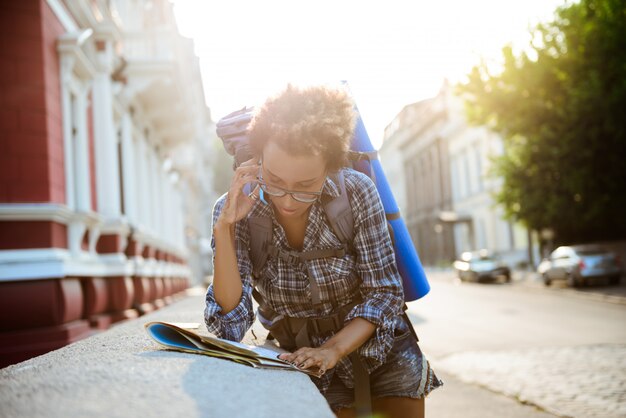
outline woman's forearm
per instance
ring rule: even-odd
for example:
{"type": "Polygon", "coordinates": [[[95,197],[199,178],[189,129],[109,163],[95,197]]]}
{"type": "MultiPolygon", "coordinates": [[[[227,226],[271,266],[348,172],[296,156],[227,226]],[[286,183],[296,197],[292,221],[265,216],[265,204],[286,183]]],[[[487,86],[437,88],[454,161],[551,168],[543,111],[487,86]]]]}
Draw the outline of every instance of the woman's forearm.
{"type": "Polygon", "coordinates": [[[343,358],[359,347],[369,339],[376,329],[376,325],[363,318],[357,317],[353,319],[337,333],[324,343],[320,348],[324,348],[331,349],[337,352],[339,358],[343,358]]]}
{"type": "Polygon", "coordinates": [[[235,308],[239,303],[242,293],[242,283],[238,268],[236,253],[234,231],[234,224],[227,224],[218,220],[213,230],[215,245],[215,256],[213,284],[213,290],[215,299],[222,309],[222,314],[226,314],[235,308]]]}

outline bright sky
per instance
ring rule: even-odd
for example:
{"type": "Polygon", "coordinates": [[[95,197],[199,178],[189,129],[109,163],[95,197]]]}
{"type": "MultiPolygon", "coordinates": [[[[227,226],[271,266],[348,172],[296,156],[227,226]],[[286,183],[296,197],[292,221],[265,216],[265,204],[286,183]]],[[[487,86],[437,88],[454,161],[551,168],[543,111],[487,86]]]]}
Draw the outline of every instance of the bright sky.
{"type": "Polygon", "coordinates": [[[181,33],[194,39],[196,52],[199,56],[207,103],[215,120],[245,105],[259,105],[268,96],[283,88],[288,82],[323,83],[347,80],[374,146],[378,148],[381,144],[385,127],[405,105],[433,96],[437,93],[445,77],[453,82],[460,81],[482,57],[490,61],[499,60],[501,47],[510,42],[517,48],[525,47],[529,40],[528,28],[539,22],[551,19],[554,11],[565,0],[388,0],[384,1],[322,0],[311,1],[243,0],[236,1],[174,0],[174,9],[181,33]]]}

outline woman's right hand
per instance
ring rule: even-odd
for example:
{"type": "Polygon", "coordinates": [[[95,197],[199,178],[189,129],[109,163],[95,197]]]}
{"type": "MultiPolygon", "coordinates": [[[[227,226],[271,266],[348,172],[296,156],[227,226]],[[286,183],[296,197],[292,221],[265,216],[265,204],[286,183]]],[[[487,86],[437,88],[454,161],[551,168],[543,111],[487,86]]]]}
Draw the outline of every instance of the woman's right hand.
{"type": "Polygon", "coordinates": [[[249,213],[259,196],[259,188],[258,184],[250,195],[246,195],[243,190],[245,184],[253,182],[256,182],[256,178],[259,168],[259,164],[254,158],[241,164],[235,171],[234,177],[227,195],[225,203],[219,217],[218,222],[229,226],[233,225],[238,221],[242,219],[249,213]]]}

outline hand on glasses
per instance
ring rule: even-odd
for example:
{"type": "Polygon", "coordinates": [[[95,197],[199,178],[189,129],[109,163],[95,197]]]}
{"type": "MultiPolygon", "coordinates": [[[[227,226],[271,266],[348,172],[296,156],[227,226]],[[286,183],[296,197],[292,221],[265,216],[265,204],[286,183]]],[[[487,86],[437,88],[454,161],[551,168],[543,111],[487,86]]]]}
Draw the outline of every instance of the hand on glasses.
{"type": "Polygon", "coordinates": [[[260,166],[256,160],[252,159],[243,163],[236,169],[225,203],[218,220],[220,224],[233,225],[238,221],[244,218],[250,211],[259,197],[260,185],[256,186],[253,191],[249,194],[244,193],[244,186],[249,183],[257,183],[256,178],[260,166]]]}

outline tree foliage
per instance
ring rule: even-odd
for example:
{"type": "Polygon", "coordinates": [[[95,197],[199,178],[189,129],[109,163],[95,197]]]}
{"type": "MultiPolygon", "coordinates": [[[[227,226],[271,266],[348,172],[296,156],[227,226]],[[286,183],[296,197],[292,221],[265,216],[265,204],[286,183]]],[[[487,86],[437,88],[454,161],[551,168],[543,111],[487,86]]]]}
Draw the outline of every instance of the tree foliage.
{"type": "Polygon", "coordinates": [[[566,4],[557,9],[553,21],[538,25],[533,31],[533,40],[528,51],[515,54],[510,46],[503,48],[504,69],[494,75],[484,63],[473,68],[466,83],[458,87],[465,97],[470,121],[479,124],[486,124],[504,137],[505,153],[495,161],[493,174],[503,178],[503,186],[496,196],[510,218],[520,220],[533,229],[553,228],[557,244],[626,238],[626,2],[622,0],[582,0],[574,4],[566,4]]]}

